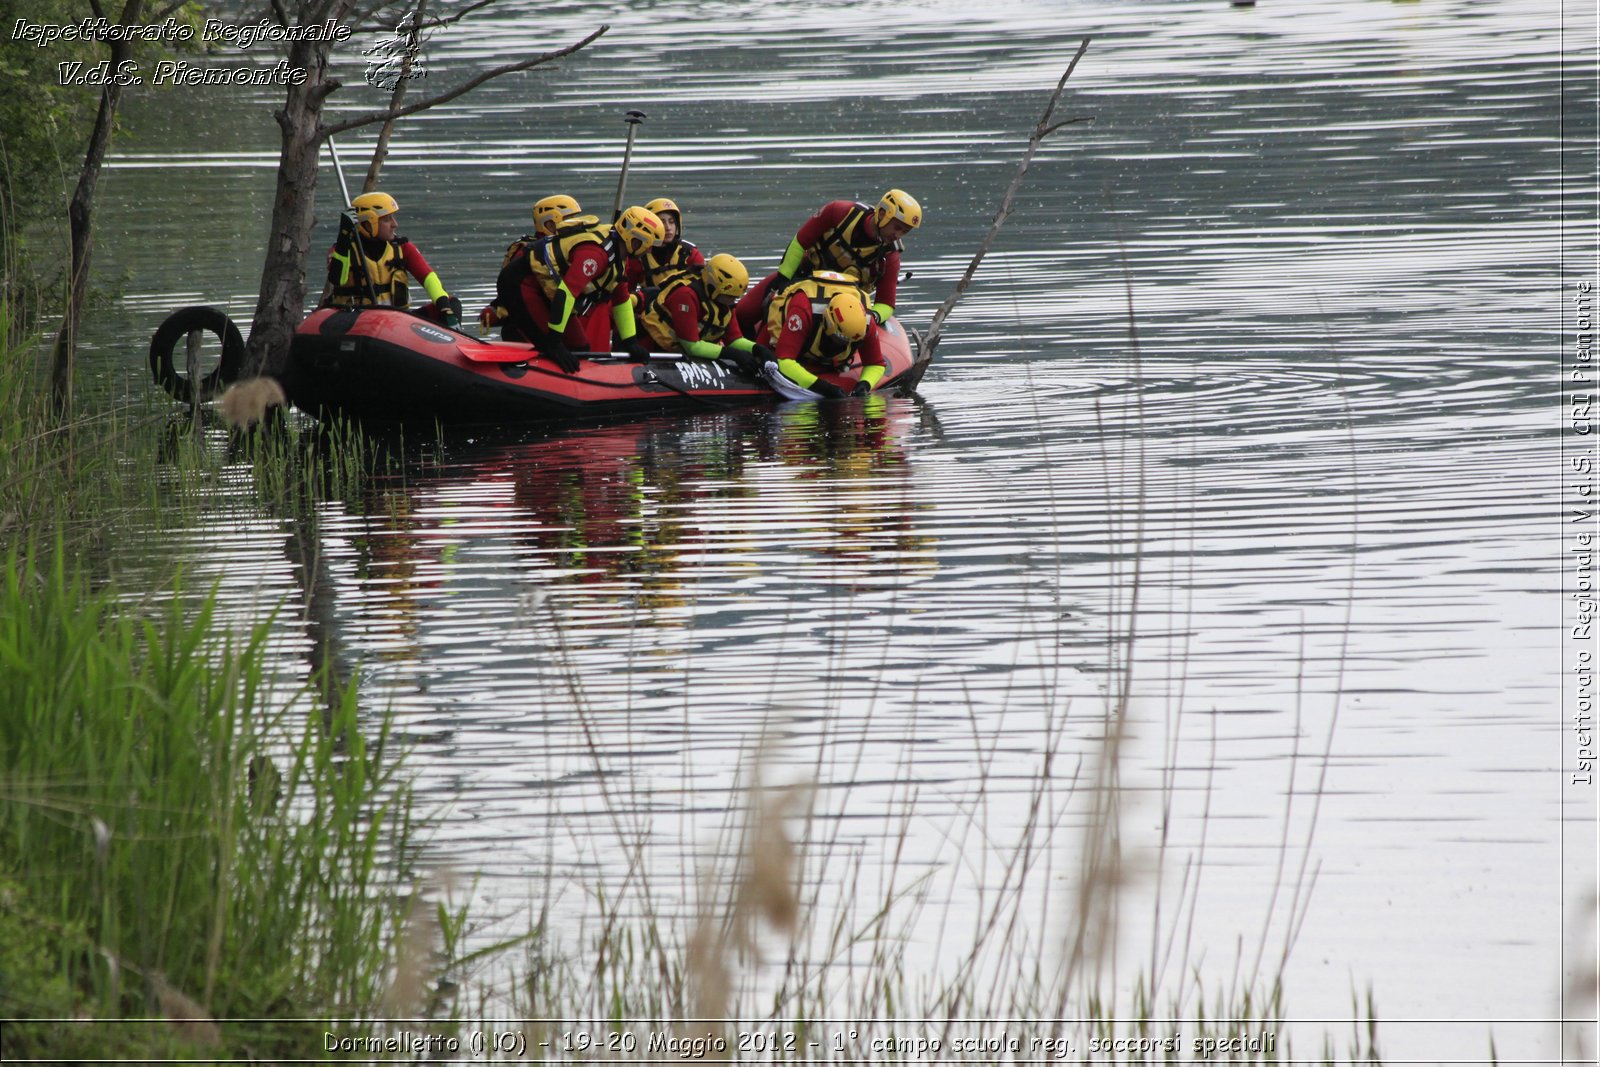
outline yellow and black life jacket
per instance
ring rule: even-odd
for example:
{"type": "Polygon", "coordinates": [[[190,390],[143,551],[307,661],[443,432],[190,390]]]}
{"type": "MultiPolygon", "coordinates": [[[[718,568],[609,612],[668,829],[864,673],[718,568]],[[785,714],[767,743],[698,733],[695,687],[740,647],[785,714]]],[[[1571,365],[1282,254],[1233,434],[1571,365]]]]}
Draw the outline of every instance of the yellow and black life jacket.
{"type": "Polygon", "coordinates": [[[659,246],[648,249],[639,258],[643,272],[641,288],[665,287],[675,277],[696,270],[687,262],[697,250],[697,245],[680,239],[669,246],[659,246]]]}
{"type": "Polygon", "coordinates": [[[500,269],[505,269],[530,252],[535,243],[546,238],[540,235],[524,234],[511,243],[506,249],[500,269]]]}
{"type": "Polygon", "coordinates": [[[680,288],[688,286],[699,299],[700,309],[699,322],[700,340],[715,344],[722,343],[728,332],[733,316],[733,309],[719,304],[707,293],[702,275],[695,273],[683,273],[671,279],[649,300],[640,316],[642,323],[658,343],[669,342],[675,345],[679,339],[673,327],[667,300],[680,288]]]}
{"type": "Polygon", "coordinates": [[[817,361],[841,369],[848,364],[855,353],[856,343],[830,333],[826,328],[826,314],[830,300],[840,293],[853,293],[859,297],[863,295],[861,288],[851,277],[842,273],[824,270],[791,284],[773,299],[768,310],[767,327],[774,346],[785,328],[784,317],[789,303],[796,292],[803,292],[810,302],[812,317],[799,352],[800,357],[817,361]]]}
{"type": "Polygon", "coordinates": [[[536,240],[528,251],[528,262],[547,294],[553,294],[571,266],[572,253],[583,244],[598,244],[606,253],[608,266],[595,277],[590,279],[581,291],[573,294],[576,300],[573,313],[582,314],[610,297],[624,281],[626,255],[612,225],[600,223],[596,216],[580,216],[569,220],[552,235],[536,240]]]}
{"type": "Polygon", "coordinates": [[[890,253],[902,249],[899,242],[884,242],[879,238],[869,238],[865,232],[864,221],[875,210],[858,201],[838,223],[826,231],[816,246],[805,250],[801,265],[812,273],[827,271],[840,272],[854,277],[869,295],[875,285],[878,264],[890,253]]]}
{"type": "Polygon", "coordinates": [[[409,305],[408,275],[404,263],[403,249],[406,239],[398,237],[383,244],[382,252],[375,256],[370,252],[371,242],[362,239],[361,250],[365,258],[365,274],[353,248],[343,255],[336,247],[331,254],[335,285],[327,302],[341,307],[389,306],[403,308],[409,305]]]}

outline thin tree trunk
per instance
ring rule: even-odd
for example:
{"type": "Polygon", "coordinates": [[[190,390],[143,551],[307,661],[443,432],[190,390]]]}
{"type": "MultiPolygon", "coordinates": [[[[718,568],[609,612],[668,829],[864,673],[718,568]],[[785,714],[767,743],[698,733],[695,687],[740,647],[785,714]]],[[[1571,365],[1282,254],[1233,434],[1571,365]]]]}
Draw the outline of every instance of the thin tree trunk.
{"type": "MultiPolygon", "coordinates": [[[[289,88],[284,107],[274,114],[282,135],[275,196],[256,309],[248,342],[243,377],[282,374],[293,332],[302,317],[306,294],[306,267],[313,230],[322,109],[327,96],[340,84],[329,77],[330,42],[301,41],[290,44],[288,66],[308,71],[304,83],[289,88]]],[[[351,6],[342,2],[314,16],[314,20],[347,18],[351,6]]]]}
{"type": "MultiPolygon", "coordinates": [[[[93,249],[93,209],[98,180],[108,149],[123,88],[114,78],[121,65],[132,58],[133,42],[118,39],[110,44],[111,81],[103,87],[98,112],[76,188],[68,209],[69,225],[69,274],[65,314],[52,351],[49,374],[52,406],[59,415],[71,410],[77,339],[87,296],[89,270],[93,249]]],[[[128,0],[117,23],[131,26],[139,20],[143,0],[128,0]]]]}
{"type": "MultiPolygon", "coordinates": [[[[263,263],[262,280],[241,376],[283,376],[294,331],[302,318],[307,289],[305,273],[312,239],[319,152],[324,139],[348,130],[415,113],[452,100],[497,77],[530,68],[577,52],[609,29],[604,25],[573,45],[487,70],[448,90],[396,110],[392,108],[322,125],[323,103],[341,84],[328,75],[332,42],[296,41],[289,46],[287,61],[291,69],[306,70],[305,81],[289,88],[284,108],[274,113],[281,130],[282,143],[271,225],[263,263]]],[[[354,7],[352,0],[323,0],[319,5],[302,0],[293,24],[304,27],[330,20],[345,22],[354,7]]]]}

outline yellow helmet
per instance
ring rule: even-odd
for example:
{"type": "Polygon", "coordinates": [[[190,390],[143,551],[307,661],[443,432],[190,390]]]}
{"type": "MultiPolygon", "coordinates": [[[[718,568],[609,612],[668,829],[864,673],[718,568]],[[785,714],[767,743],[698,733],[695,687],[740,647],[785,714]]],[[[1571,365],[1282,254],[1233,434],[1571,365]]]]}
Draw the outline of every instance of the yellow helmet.
{"type": "Polygon", "coordinates": [[[631,255],[640,255],[646,250],[663,242],[666,237],[665,227],[657,215],[643,207],[630,206],[621,213],[615,225],[615,231],[619,236],[626,251],[631,255]]]}
{"type": "Polygon", "coordinates": [[[861,341],[867,334],[869,321],[868,314],[859,296],[854,293],[837,293],[829,302],[825,315],[825,328],[833,335],[855,343],[861,341]]]}
{"type": "Polygon", "coordinates": [[[533,205],[532,212],[536,230],[545,233],[553,233],[556,227],[565,219],[580,213],[581,208],[577,200],[564,194],[557,194],[542,198],[533,205]]]}
{"type": "Polygon", "coordinates": [[[735,300],[744,295],[749,283],[749,272],[742,262],[731,254],[722,253],[711,256],[702,270],[707,291],[715,298],[735,300]]]}
{"type": "Polygon", "coordinates": [[[654,199],[645,204],[645,209],[660,216],[666,212],[672,212],[676,217],[676,224],[681,238],[683,230],[683,220],[682,213],[677,204],[671,199],[662,197],[654,199]]]}
{"type": "Polygon", "coordinates": [[[386,193],[374,192],[360,195],[352,199],[351,206],[356,212],[360,229],[367,236],[376,237],[378,219],[398,212],[399,206],[396,200],[386,193]]]}
{"type": "Polygon", "coordinates": [[[893,220],[897,220],[914,230],[920,226],[922,219],[922,210],[917,200],[909,194],[899,189],[890,189],[880,200],[874,212],[874,219],[877,226],[881,227],[893,220]]]}

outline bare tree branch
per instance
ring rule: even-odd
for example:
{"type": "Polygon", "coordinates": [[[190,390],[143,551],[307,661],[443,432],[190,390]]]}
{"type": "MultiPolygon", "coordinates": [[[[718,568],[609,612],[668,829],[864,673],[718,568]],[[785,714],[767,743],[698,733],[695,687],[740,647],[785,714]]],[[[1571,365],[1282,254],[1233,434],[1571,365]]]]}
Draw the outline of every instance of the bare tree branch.
{"type": "Polygon", "coordinates": [[[353,129],[417,113],[454,99],[488,81],[506,74],[528,69],[569,55],[583,48],[609,30],[609,24],[604,24],[585,38],[567,47],[526,60],[494,68],[475,77],[448,91],[396,110],[373,113],[321,127],[317,135],[318,141],[353,129]]]}
{"type": "Polygon", "coordinates": [[[470,4],[453,14],[445,16],[435,16],[429,19],[423,28],[428,29],[447,26],[465,17],[473,12],[493,4],[497,0],[478,0],[478,2],[470,4]]]}
{"type": "MultiPolygon", "coordinates": [[[[392,111],[403,107],[407,92],[416,55],[419,49],[422,31],[421,24],[425,19],[428,0],[417,0],[410,18],[410,27],[407,37],[407,45],[392,93],[390,107],[392,111]]],[[[388,155],[388,148],[397,119],[391,118],[382,124],[362,188],[363,194],[376,190],[383,163],[388,155]]],[[[403,17],[395,29],[396,33],[407,22],[403,17]]]]}
{"type": "Polygon", "coordinates": [[[1076,116],[1056,123],[1044,131],[1044,137],[1065,126],[1081,122],[1093,122],[1093,116],[1076,116]]]}
{"type": "Polygon", "coordinates": [[[924,352],[931,354],[938,344],[942,323],[968,288],[980,264],[987,254],[1005,221],[1010,215],[1023,178],[1039,145],[1047,135],[1062,127],[1090,117],[1074,117],[1051,125],[1051,118],[1068,80],[1090,44],[1090,38],[1086,37],[1060,80],[1030,139],[1026,150],[1015,174],[1003,197],[991,228],[950,297],[941,305],[934,315],[922,346],[924,352]]]}

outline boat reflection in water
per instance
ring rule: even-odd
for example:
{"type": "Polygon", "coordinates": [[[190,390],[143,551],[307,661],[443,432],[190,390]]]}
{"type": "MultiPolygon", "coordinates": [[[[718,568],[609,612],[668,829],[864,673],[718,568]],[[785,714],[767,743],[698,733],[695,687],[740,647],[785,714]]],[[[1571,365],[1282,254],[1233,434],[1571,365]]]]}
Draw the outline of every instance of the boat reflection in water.
{"type": "Polygon", "coordinates": [[[898,580],[934,566],[928,538],[915,533],[907,438],[917,432],[918,408],[904,399],[871,397],[840,402],[791,404],[771,411],[713,413],[568,429],[512,443],[446,440],[438,460],[408,463],[400,473],[371,480],[358,498],[321,514],[322,545],[345,584],[346,618],[377,657],[426,669],[428,634],[447,633],[451,648],[499,639],[526,619],[529,604],[559,605],[562,631],[624,627],[695,629],[702,611],[753,617],[772,610],[769,602],[743,606],[741,599],[755,584],[827,582],[871,586],[874,558],[894,557],[898,580]]]}

